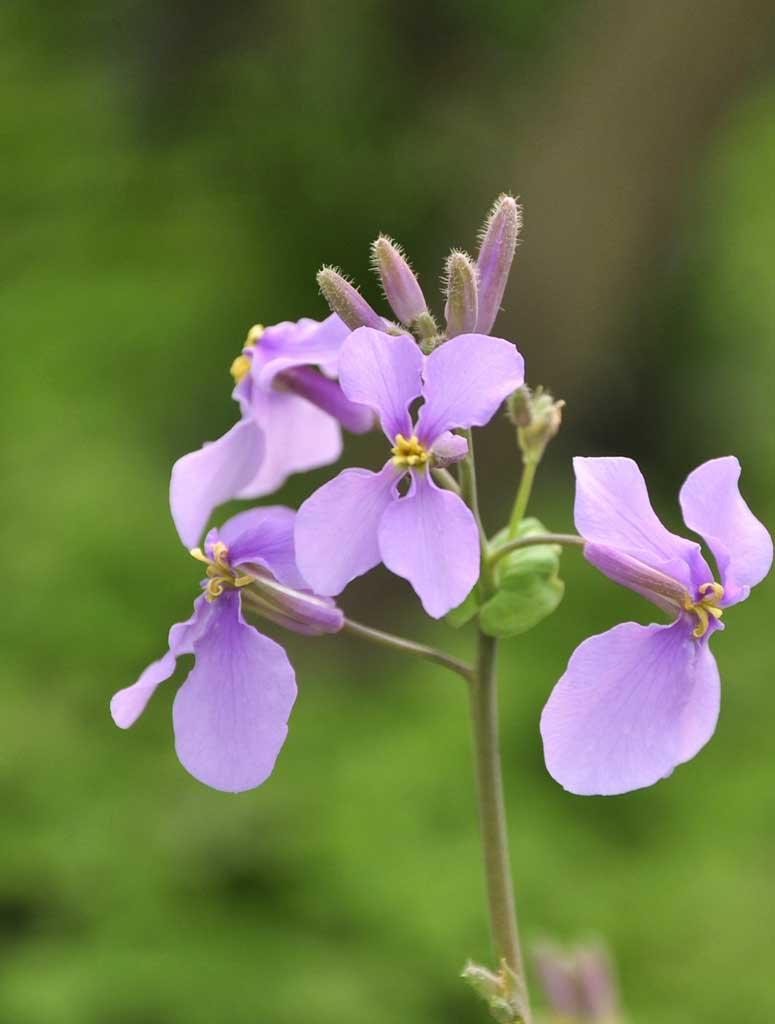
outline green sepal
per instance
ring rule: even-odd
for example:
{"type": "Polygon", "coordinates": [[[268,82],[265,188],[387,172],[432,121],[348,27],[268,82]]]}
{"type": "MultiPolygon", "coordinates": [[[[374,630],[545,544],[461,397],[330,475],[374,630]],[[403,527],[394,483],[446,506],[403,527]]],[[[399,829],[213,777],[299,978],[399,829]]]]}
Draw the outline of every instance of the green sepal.
{"type": "MultiPolygon", "coordinates": [[[[480,626],[483,632],[494,637],[505,638],[526,632],[555,611],[563,598],[564,584],[558,575],[561,550],[559,545],[546,544],[527,547],[515,550],[495,564],[496,593],[480,608],[480,626]]],[[[536,518],[526,518],[520,525],[517,535],[517,540],[536,533],[548,532],[536,518]]],[[[496,550],[509,541],[508,530],[502,530],[492,539],[492,549],[496,550]]]]}

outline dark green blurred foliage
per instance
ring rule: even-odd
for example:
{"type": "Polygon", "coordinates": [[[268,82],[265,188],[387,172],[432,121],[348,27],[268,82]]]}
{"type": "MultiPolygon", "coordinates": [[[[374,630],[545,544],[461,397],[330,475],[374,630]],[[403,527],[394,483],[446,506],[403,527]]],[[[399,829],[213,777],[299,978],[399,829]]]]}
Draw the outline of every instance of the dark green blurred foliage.
{"type": "MultiPolygon", "coordinates": [[[[251,322],[325,313],[313,282],[319,264],[333,261],[363,281],[370,301],[380,300],[367,271],[367,243],[382,229],[405,243],[430,295],[449,246],[470,246],[488,203],[503,188],[522,194],[526,231],[499,330],[519,341],[533,382],[568,400],[565,425],[540,474],[533,510],[552,528],[571,528],[570,454],[636,454],[670,523],[677,524],[676,488],[689,468],[711,455],[738,453],[750,503],[771,525],[775,499],[772,420],[775,109],[772,6],[753,0],[710,5],[629,2],[236,4],[7,0],[0,10],[3,428],[0,456],[5,542],[0,780],[0,1021],[16,1024],[202,1024],[481,1021],[481,1008],[455,975],[468,955],[485,962],[489,955],[463,688],[455,679],[338,638],[289,642],[301,685],[288,743],[269,784],[237,799],[205,790],[178,767],[171,744],[170,682],[130,734],[119,733],[107,715],[108,697],[161,652],[169,623],[187,617],[198,574],[170,525],[165,496],[170,462],[234,421],[227,370],[251,322]]],[[[593,573],[572,550],[561,561],[567,594],[558,612],[527,635],[504,643],[502,715],[514,867],[526,939],[604,934],[618,957],[626,1001],[636,1022],[767,1020],[775,1015],[771,968],[774,821],[771,582],[728,615],[728,633],[713,640],[725,684],[723,715],[712,745],[668,782],[621,799],[589,800],[568,797],[544,773],[537,727],[541,706],[577,642],[630,616],[648,622],[652,609],[593,573]]],[[[380,572],[354,586],[343,602],[367,621],[430,636],[408,587],[380,572]]],[[[480,439],[485,511],[492,529],[505,517],[519,464],[505,420],[480,439]]],[[[376,436],[351,446],[354,464],[377,464],[383,443],[376,436]]],[[[325,475],[292,480],[280,499],[296,505],[325,475]]],[[[442,642],[462,653],[468,637],[439,625],[442,642]]]]}

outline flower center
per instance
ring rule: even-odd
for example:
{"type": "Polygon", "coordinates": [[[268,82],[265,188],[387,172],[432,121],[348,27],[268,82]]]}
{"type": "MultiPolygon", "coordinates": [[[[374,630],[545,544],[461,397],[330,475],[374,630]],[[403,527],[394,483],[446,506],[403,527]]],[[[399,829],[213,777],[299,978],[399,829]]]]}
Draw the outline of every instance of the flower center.
{"type": "Polygon", "coordinates": [[[395,446],[391,449],[393,465],[400,468],[411,468],[424,465],[428,460],[429,454],[425,446],[418,440],[417,436],[413,435],[407,439],[400,433],[395,436],[395,446]]]}
{"type": "Polygon", "coordinates": [[[241,354],[233,360],[230,368],[230,372],[236,384],[240,383],[250,371],[252,359],[243,350],[253,348],[260,339],[265,330],[262,324],[255,324],[249,331],[241,354]]]}
{"type": "Polygon", "coordinates": [[[212,602],[222,595],[225,589],[236,589],[250,585],[255,579],[250,575],[237,576],[231,568],[228,558],[228,548],[221,542],[217,542],[211,547],[212,557],[208,557],[199,547],[193,549],[189,552],[194,558],[207,565],[206,573],[209,578],[205,591],[207,601],[212,602]]]}
{"type": "Polygon", "coordinates": [[[699,592],[702,597],[698,602],[692,603],[687,593],[684,602],[685,610],[697,616],[698,623],[693,632],[693,636],[698,639],[705,635],[709,627],[709,615],[717,620],[721,619],[724,610],[719,607],[719,602],[723,598],[724,590],[722,586],[715,582],[709,582],[699,586],[699,592]]]}

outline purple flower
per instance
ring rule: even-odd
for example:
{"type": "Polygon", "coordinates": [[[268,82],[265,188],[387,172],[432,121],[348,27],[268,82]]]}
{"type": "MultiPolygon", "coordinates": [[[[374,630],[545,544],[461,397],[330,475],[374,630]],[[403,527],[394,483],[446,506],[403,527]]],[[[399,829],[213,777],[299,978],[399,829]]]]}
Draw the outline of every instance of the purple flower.
{"type": "Polygon", "coordinates": [[[576,458],[574,462],[577,484],[574,521],[585,540],[585,557],[610,578],[647,598],[674,618],[673,624],[643,626],[629,621],[581,643],[543,710],[541,727],[548,770],[568,791],[583,795],[612,795],[648,786],[669,775],[676,766],[692,758],[713,735],[719,711],[720,690],[718,668],[707,641],[722,625],[723,610],[747,598],[751,588],[765,577],[772,563],[773,545],[766,528],[753,515],[738,491],[740,465],[733,456],[706,462],[691,473],[679,492],[685,525],[702,536],[715,559],[720,578],[717,582],[697,543],[672,534],[663,526],[650,505],[645,482],[635,462],[625,458],[576,458]]]}
{"type": "Polygon", "coordinates": [[[356,330],[342,348],[339,366],[341,388],[350,400],[370,407],[377,415],[391,447],[391,456],[377,474],[363,469],[348,469],[314,493],[299,509],[296,525],[296,545],[299,568],[317,593],[337,595],[350,581],[382,562],[393,572],[411,582],[429,616],[440,617],[463,600],[478,579],[480,559],[477,526],[468,507],[454,493],[438,488],[429,468],[464,458],[468,448],[464,439],[451,433],[451,429],[486,425],[504,398],[523,383],[523,359],[509,341],[464,333],[442,345],[426,358],[408,335],[393,336],[365,327],[356,330]],[[424,400],[414,424],[409,414],[410,404],[420,397],[424,400]],[[400,498],[397,484],[408,475],[408,493],[400,498]]]}
{"type": "Polygon", "coordinates": [[[252,329],[241,355],[233,362],[231,371],[236,383],[233,394],[243,416],[222,438],[180,458],[173,467],[170,488],[170,502],[173,519],[183,543],[189,548],[197,543],[215,506],[235,498],[254,498],[274,492],[290,474],[329,464],[339,457],[342,446],[340,425],[357,434],[371,429],[374,420],[370,412],[347,401],[333,377],[336,372],[339,352],[350,331],[335,314],[321,323],[308,319],[252,329]]]}
{"type": "Polygon", "coordinates": [[[111,702],[111,714],[118,727],[129,728],[142,713],[157,687],[174,673],[178,656],[193,653],[196,663],[175,697],[173,711],[176,752],[183,766],[199,781],[221,791],[238,792],[257,787],[270,775],[287,733],[287,721],[297,694],[294,671],[282,647],[245,622],[242,612],[243,599],[260,614],[302,633],[336,632],[342,625],[342,613],[329,601],[304,592],[306,584],[295,565],[293,543],[294,511],[279,506],[248,510],[227,521],[220,531],[210,530],[204,548],[190,552],[208,568],[191,618],[170,628],[167,654],[146,668],[135,684],[116,693],[111,702]]]}

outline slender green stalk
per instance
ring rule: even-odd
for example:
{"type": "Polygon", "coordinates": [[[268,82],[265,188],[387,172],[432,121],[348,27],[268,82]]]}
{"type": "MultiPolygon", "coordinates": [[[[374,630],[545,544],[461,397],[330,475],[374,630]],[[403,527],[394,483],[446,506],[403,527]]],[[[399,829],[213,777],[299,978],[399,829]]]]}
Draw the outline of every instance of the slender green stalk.
{"type": "Polygon", "coordinates": [[[481,546],[483,555],[482,559],[483,569],[486,565],[486,556],[488,549],[488,539],[481,520],[478,498],[473,435],[472,429],[464,431],[468,447],[468,455],[459,463],[460,485],[460,492],[463,499],[470,508],[476,522],[479,532],[481,546]]]}
{"type": "Polygon", "coordinates": [[[471,667],[458,659],[435,648],[409,640],[362,624],[345,617],[343,631],[362,638],[376,644],[404,653],[420,657],[444,667],[470,681],[474,675],[471,667]]]}
{"type": "Polygon", "coordinates": [[[523,518],[528,505],[538,464],[538,459],[530,459],[525,461],[522,475],[516,496],[509,524],[509,537],[516,537],[519,526],[523,518]]]}
{"type": "Polygon", "coordinates": [[[585,542],[582,537],[572,534],[536,533],[508,542],[490,553],[488,560],[490,567],[496,564],[499,560],[515,550],[530,546],[550,544],[583,547],[585,542]]]}
{"type": "Polygon", "coordinates": [[[504,962],[520,982],[524,1000],[523,1013],[526,1024],[530,1021],[524,965],[519,939],[509,859],[507,831],[499,748],[496,667],[496,640],[479,632],[476,669],[470,687],[472,721],[481,835],[482,839],[492,937],[498,963],[504,962]]]}

